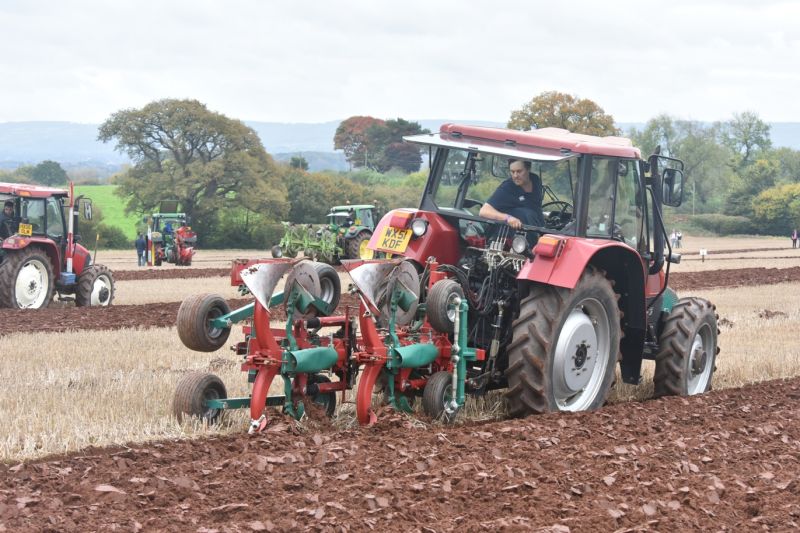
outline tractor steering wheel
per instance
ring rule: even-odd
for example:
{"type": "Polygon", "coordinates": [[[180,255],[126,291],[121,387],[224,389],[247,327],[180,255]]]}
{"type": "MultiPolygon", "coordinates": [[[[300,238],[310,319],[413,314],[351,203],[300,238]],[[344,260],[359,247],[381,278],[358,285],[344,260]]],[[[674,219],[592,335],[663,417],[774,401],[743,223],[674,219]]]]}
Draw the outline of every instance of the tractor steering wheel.
{"type": "Polygon", "coordinates": [[[571,218],[571,213],[574,207],[569,202],[561,200],[555,200],[542,204],[542,212],[549,212],[551,213],[547,216],[546,225],[557,229],[561,229],[568,223],[571,218]],[[554,214],[553,211],[557,211],[554,214]]]}

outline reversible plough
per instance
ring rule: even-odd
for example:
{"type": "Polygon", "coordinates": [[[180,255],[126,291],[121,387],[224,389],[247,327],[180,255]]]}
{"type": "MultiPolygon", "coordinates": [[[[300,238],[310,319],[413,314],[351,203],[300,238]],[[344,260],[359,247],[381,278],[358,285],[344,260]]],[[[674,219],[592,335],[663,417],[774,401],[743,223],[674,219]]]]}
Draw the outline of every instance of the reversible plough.
{"type": "Polygon", "coordinates": [[[233,264],[232,285],[245,285],[255,301],[232,312],[222,297],[208,294],[189,297],[181,305],[178,316],[178,333],[186,346],[196,351],[214,351],[226,343],[232,324],[243,322],[245,339],[232,348],[243,357],[242,367],[253,387],[249,397],[228,398],[222,380],[210,373],[189,373],[182,378],[175,393],[174,410],[176,417],[197,416],[213,423],[225,409],[250,408],[250,432],[262,431],[268,423],[266,407],[279,407],[287,414],[300,420],[309,401],[323,407],[328,417],[334,414],[337,392],[345,402],[347,391],[355,389],[356,416],[360,424],[373,424],[377,418],[372,406],[374,392],[382,392],[381,401],[399,411],[411,411],[415,397],[422,396],[423,410],[432,417],[451,422],[464,404],[467,362],[483,359],[484,350],[467,347],[467,301],[454,291],[446,297],[440,332],[430,324],[420,303],[421,291],[441,293],[447,281],[445,273],[436,271],[437,263],[428,263],[424,272],[425,288],[414,264],[401,260],[354,260],[343,264],[353,281],[350,291],[358,297],[358,307],[346,307],[342,314],[332,314],[339,300],[338,284],[329,283],[331,267],[305,260],[268,259],[233,264]],[[286,313],[285,323],[277,327],[272,316],[281,305],[286,313]],[[283,382],[283,395],[268,394],[277,377],[283,382]],[[284,277],[283,291],[274,292],[284,277]]]}

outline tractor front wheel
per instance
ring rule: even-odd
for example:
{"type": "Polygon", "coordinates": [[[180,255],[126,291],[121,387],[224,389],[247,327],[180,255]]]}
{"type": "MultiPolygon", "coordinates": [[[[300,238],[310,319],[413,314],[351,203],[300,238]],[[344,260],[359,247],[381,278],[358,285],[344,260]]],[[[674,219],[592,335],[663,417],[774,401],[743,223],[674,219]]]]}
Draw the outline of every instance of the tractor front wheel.
{"type": "Polygon", "coordinates": [[[654,392],[656,397],[675,395],[683,396],[700,394],[710,390],[717,354],[719,350],[717,342],[717,315],[714,307],[708,300],[693,297],[680,299],[666,318],[659,341],[660,348],[656,358],[656,367],[654,377],[654,392]]]}
{"type": "Polygon", "coordinates": [[[449,423],[454,421],[460,409],[456,408],[451,405],[452,401],[455,397],[455,392],[452,386],[452,373],[444,371],[440,371],[433,374],[427,381],[423,390],[422,405],[424,410],[431,418],[449,423]]]}
{"type": "Polygon", "coordinates": [[[512,341],[508,348],[509,364],[507,371],[508,385],[507,397],[510,414],[518,416],[555,411],[579,411],[595,409],[605,404],[615,378],[615,365],[619,358],[621,333],[618,296],[613,290],[611,283],[599,270],[589,266],[572,291],[548,285],[532,285],[529,294],[521,302],[519,317],[514,321],[512,341]]]}
{"type": "Polygon", "coordinates": [[[80,274],[75,295],[75,302],[77,307],[94,306],[110,306],[114,297],[114,282],[112,274],[108,267],[101,265],[93,265],[88,267],[80,274]]]}
{"type": "Polygon", "coordinates": [[[226,301],[221,296],[213,294],[200,294],[190,296],[183,300],[179,308],[177,318],[177,328],[180,339],[186,347],[194,351],[209,352],[215,351],[224,345],[230,333],[230,327],[222,327],[212,326],[210,321],[229,313],[230,309],[226,301]]]}
{"type": "Polygon", "coordinates": [[[218,420],[222,413],[222,409],[207,407],[208,400],[221,400],[227,398],[226,389],[221,379],[214,374],[202,372],[192,372],[182,376],[177,385],[173,401],[173,413],[180,424],[185,418],[197,417],[209,425],[213,425],[218,420]]]}
{"type": "Polygon", "coordinates": [[[348,240],[345,245],[347,258],[354,259],[372,259],[374,253],[367,246],[368,243],[371,237],[371,233],[365,230],[360,232],[354,237],[348,240]]]}
{"type": "Polygon", "coordinates": [[[52,300],[54,291],[54,276],[52,266],[46,253],[35,246],[18,251],[8,252],[4,261],[0,267],[0,307],[37,309],[47,307],[52,300]]]}
{"type": "Polygon", "coordinates": [[[272,246],[270,251],[273,258],[281,258],[283,257],[283,253],[282,249],[280,245],[275,245],[273,246],[272,246]]]}

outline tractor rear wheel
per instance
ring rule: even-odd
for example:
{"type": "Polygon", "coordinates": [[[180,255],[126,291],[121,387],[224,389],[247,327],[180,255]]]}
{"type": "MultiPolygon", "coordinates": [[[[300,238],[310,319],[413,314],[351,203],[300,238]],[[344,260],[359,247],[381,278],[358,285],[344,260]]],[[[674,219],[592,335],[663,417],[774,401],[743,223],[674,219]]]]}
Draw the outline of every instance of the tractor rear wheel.
{"type": "Polygon", "coordinates": [[[328,311],[325,315],[331,315],[339,304],[341,293],[341,281],[337,272],[332,266],[324,263],[314,262],[313,266],[317,273],[319,278],[321,291],[320,298],[328,304],[328,311]]]}
{"type": "Polygon", "coordinates": [[[227,399],[227,393],[224,384],[220,378],[213,374],[204,372],[192,372],[182,376],[176,387],[173,403],[173,413],[180,424],[186,418],[197,417],[209,425],[213,425],[218,420],[222,413],[223,409],[210,408],[205,404],[209,400],[227,399]]]}
{"type": "Polygon", "coordinates": [[[348,259],[371,259],[373,255],[371,250],[366,247],[372,234],[366,230],[359,232],[355,237],[350,239],[345,243],[346,255],[348,259]]]}
{"type": "Polygon", "coordinates": [[[46,252],[33,246],[19,251],[7,252],[6,258],[0,266],[0,307],[37,309],[47,307],[52,301],[54,290],[54,276],[52,266],[46,252]]]}
{"type": "Polygon", "coordinates": [[[456,298],[464,299],[464,293],[462,287],[457,281],[450,279],[444,279],[436,282],[432,287],[428,295],[426,303],[426,311],[428,320],[433,328],[437,331],[443,333],[453,333],[456,312],[460,311],[455,303],[456,298]]]}
{"type": "Polygon", "coordinates": [[[230,327],[215,327],[210,324],[210,320],[220,317],[229,313],[230,309],[227,303],[221,296],[213,294],[201,294],[190,296],[183,300],[179,308],[177,318],[177,328],[180,339],[186,347],[194,351],[209,352],[215,351],[224,345],[230,333],[230,327]]]}
{"type": "Polygon", "coordinates": [[[512,341],[508,348],[509,365],[506,372],[509,387],[507,393],[510,414],[518,416],[555,411],[580,411],[598,408],[605,403],[615,378],[615,365],[619,358],[621,333],[620,323],[621,315],[618,305],[618,296],[613,290],[611,283],[602,273],[590,266],[583,274],[574,289],[570,290],[547,285],[532,285],[529,294],[521,302],[519,317],[514,321],[512,341]]]}
{"type": "Polygon", "coordinates": [[[705,299],[692,297],[680,299],[666,318],[659,340],[660,349],[656,357],[656,367],[654,377],[654,395],[658,397],[672,395],[684,396],[704,393],[711,389],[712,376],[715,369],[716,356],[719,351],[717,340],[718,331],[715,307],[705,299]]]}
{"type": "Polygon", "coordinates": [[[431,418],[449,423],[454,421],[458,413],[459,409],[454,409],[450,406],[450,402],[454,399],[455,395],[452,385],[452,373],[444,371],[439,371],[430,376],[426,383],[423,391],[422,404],[424,410],[431,418]]]}
{"type": "Polygon", "coordinates": [[[112,274],[108,267],[101,265],[92,265],[84,269],[85,270],[79,275],[75,296],[75,300],[76,306],[82,307],[87,306],[110,306],[114,297],[114,282],[112,274]]]}

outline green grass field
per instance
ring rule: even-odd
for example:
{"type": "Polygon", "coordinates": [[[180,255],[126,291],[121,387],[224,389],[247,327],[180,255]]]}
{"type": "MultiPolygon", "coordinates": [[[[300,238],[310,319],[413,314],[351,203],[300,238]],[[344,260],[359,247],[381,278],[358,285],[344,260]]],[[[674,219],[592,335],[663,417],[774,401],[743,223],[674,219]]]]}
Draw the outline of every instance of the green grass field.
{"type": "Polygon", "coordinates": [[[139,219],[136,215],[126,215],[124,211],[125,203],[122,198],[114,194],[115,185],[84,185],[75,187],[75,191],[76,195],[83,195],[91,199],[95,207],[99,207],[103,215],[103,222],[108,226],[113,226],[122,230],[128,238],[132,240],[136,238],[136,224],[139,219]]]}

